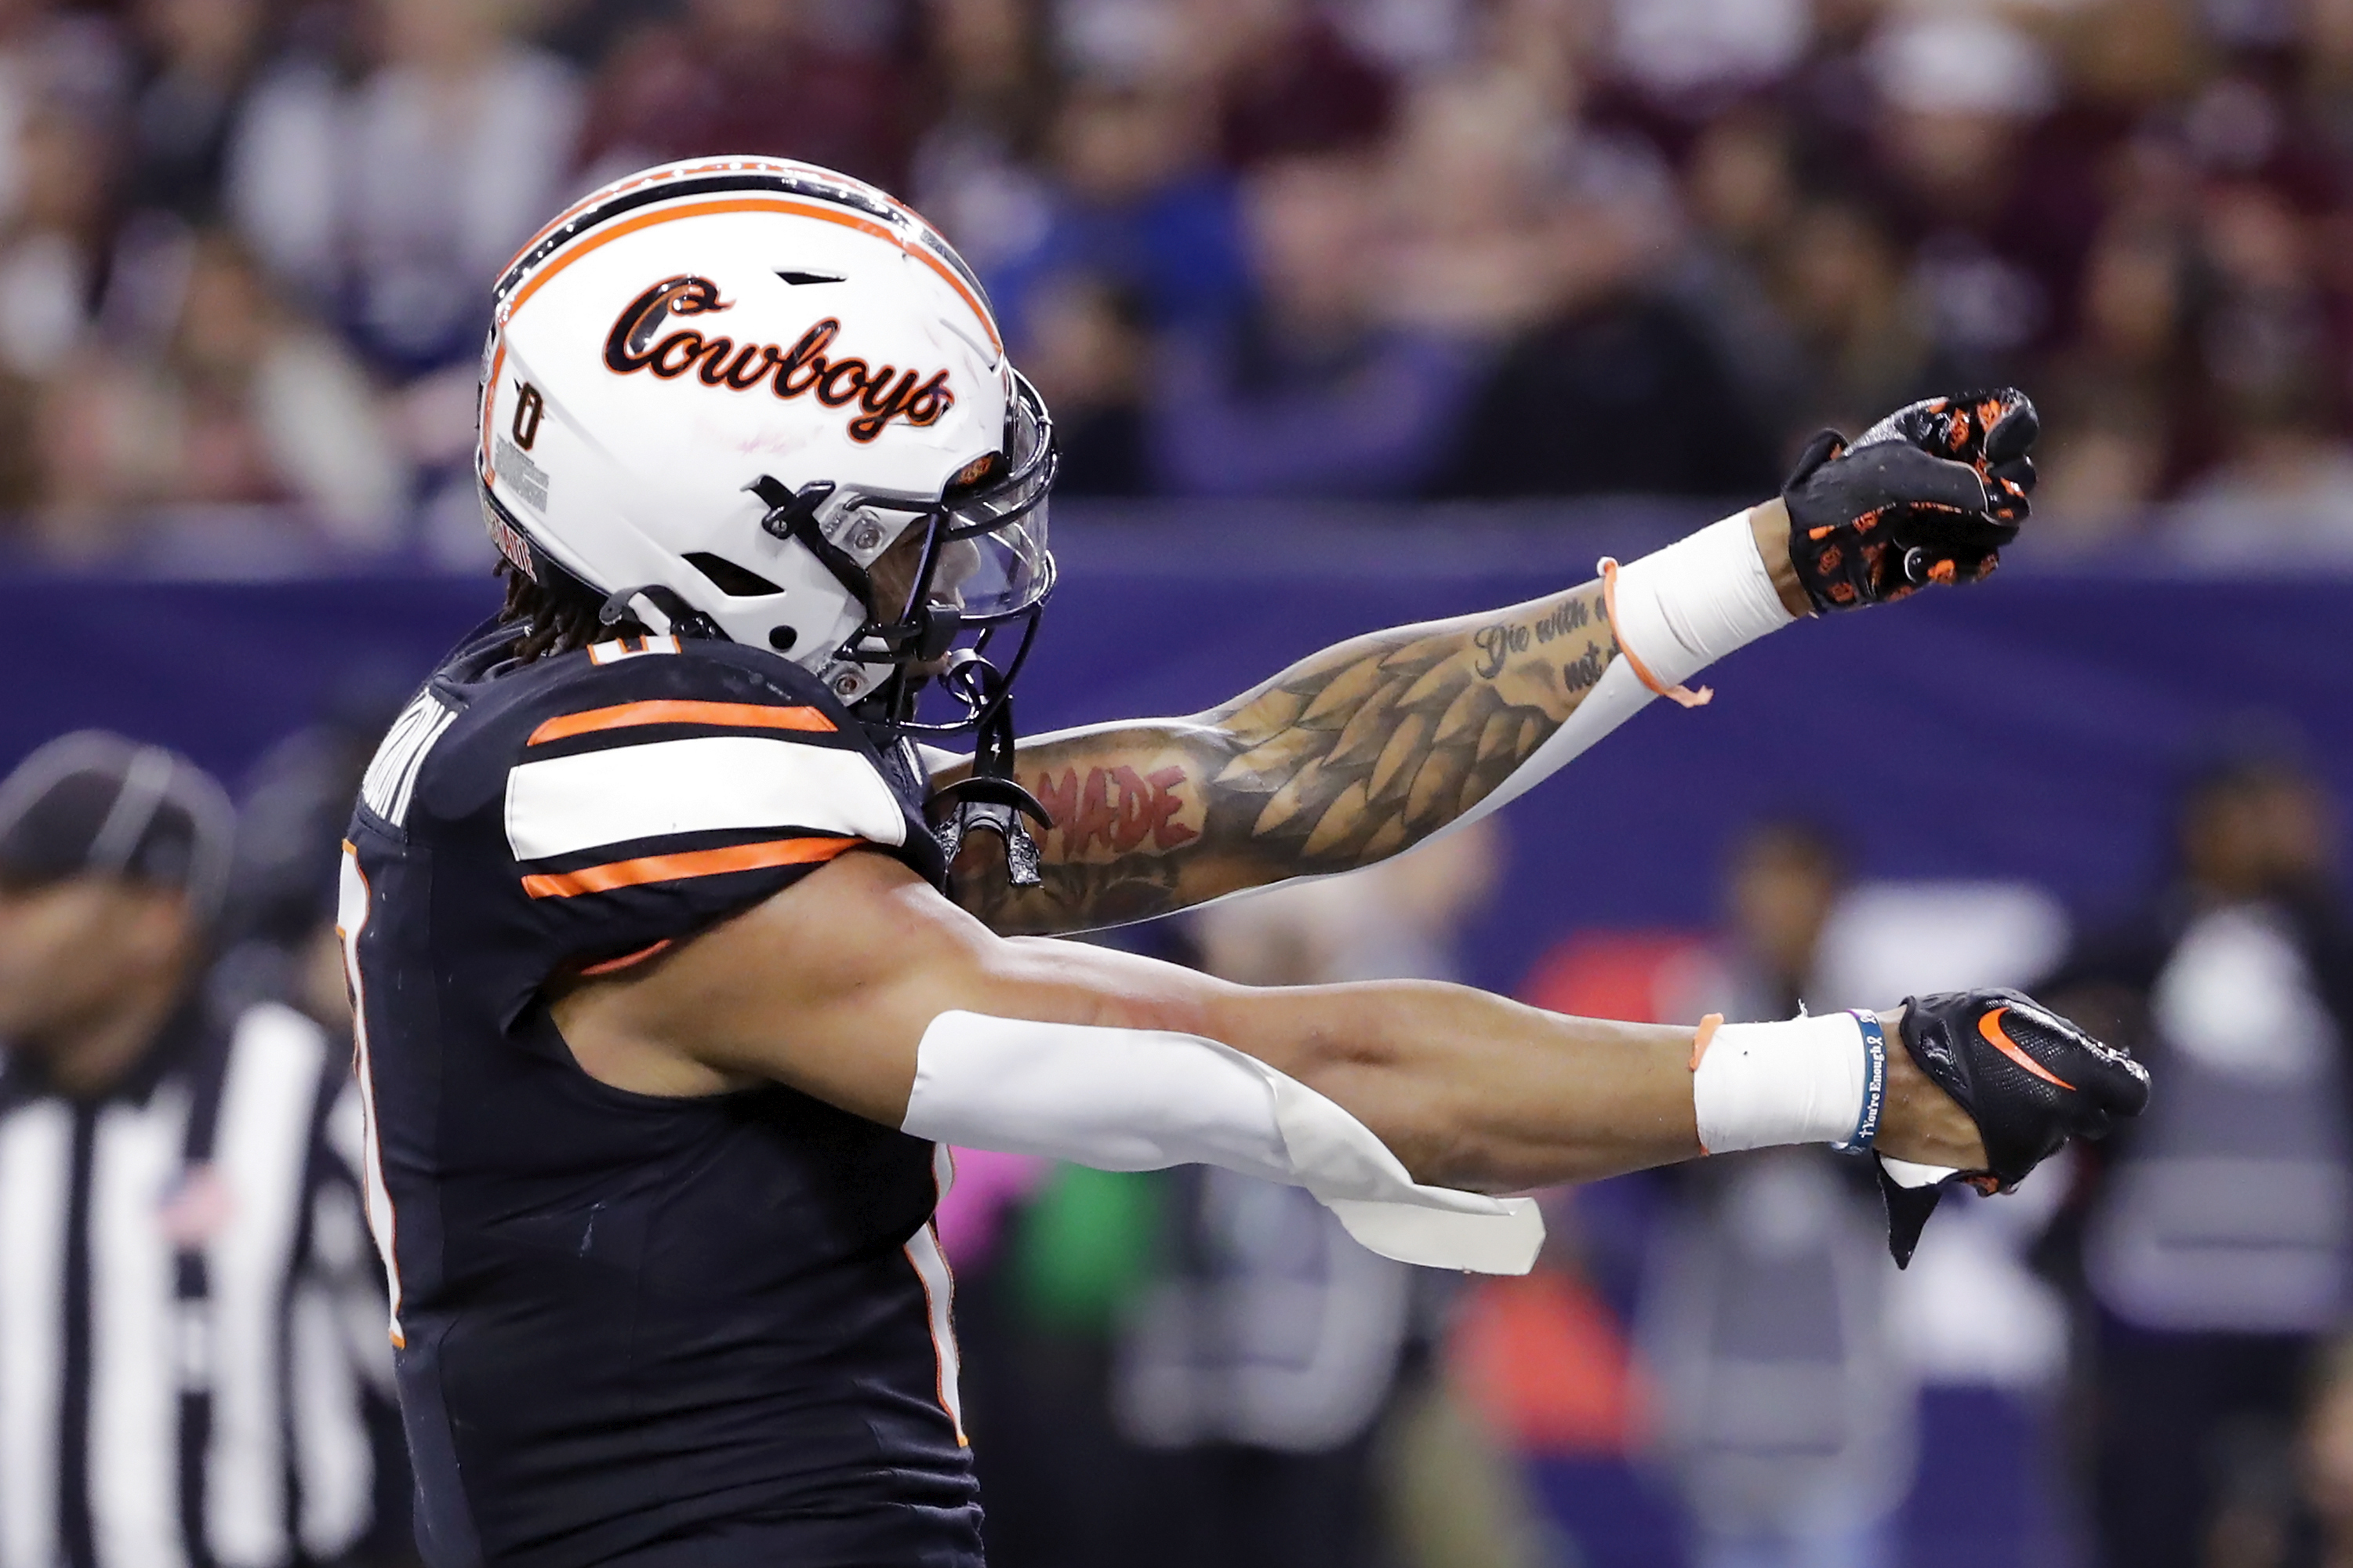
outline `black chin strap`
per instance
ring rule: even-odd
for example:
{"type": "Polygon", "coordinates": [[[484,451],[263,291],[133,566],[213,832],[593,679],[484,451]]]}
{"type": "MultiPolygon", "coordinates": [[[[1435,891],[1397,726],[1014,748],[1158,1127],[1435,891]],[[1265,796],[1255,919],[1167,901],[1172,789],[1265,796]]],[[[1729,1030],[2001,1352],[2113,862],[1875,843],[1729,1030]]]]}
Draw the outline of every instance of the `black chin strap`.
{"type": "Polygon", "coordinates": [[[743,487],[768,508],[760,526],[772,536],[801,543],[863,607],[871,597],[871,577],[855,558],[826,537],[817,521],[818,509],[831,496],[837,486],[828,481],[814,481],[795,492],[774,477],[763,475],[743,487]]]}
{"type": "Polygon", "coordinates": [[[1013,779],[1015,736],[1009,700],[1004,693],[1005,678],[982,660],[967,667],[965,678],[981,689],[987,712],[976,731],[971,774],[934,792],[929,801],[941,817],[933,830],[949,864],[955,863],[970,831],[995,832],[1005,845],[1008,880],[1016,887],[1035,887],[1041,882],[1039,850],[1022,818],[1028,816],[1044,830],[1055,824],[1036,796],[1013,779]]]}
{"type": "Polygon", "coordinates": [[[690,637],[714,640],[725,640],[716,623],[687,604],[685,600],[667,586],[652,584],[619,589],[607,597],[599,610],[599,624],[610,627],[633,620],[657,635],[675,634],[690,637]]]}

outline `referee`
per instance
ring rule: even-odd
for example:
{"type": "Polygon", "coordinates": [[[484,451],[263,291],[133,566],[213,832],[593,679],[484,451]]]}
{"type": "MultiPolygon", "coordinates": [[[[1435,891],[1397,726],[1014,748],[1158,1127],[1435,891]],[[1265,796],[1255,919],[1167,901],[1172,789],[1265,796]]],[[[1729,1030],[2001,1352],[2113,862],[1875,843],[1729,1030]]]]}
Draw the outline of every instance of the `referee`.
{"type": "Polygon", "coordinates": [[[353,1561],[372,1537],[377,1470],[369,1409],[389,1373],[381,1294],[353,1176],[360,1128],[344,1050],[301,1014],[267,1003],[216,1023],[202,1004],[203,963],[228,869],[235,816],[218,784],[185,758],[108,734],[82,731],[48,743],[0,784],[0,1568],[265,1568],[353,1561]]]}

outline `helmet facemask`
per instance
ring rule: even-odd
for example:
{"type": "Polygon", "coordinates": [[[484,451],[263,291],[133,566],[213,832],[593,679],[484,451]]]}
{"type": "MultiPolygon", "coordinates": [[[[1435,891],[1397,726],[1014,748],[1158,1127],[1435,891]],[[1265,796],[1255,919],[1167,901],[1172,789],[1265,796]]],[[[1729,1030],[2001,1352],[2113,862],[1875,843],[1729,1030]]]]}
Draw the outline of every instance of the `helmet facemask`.
{"type": "Polygon", "coordinates": [[[903,733],[949,735],[978,730],[999,705],[1026,653],[1055,575],[1047,539],[1047,500],[1059,461],[1050,419],[1035,390],[1015,372],[1003,449],[970,466],[976,475],[950,484],[935,502],[911,502],[878,497],[845,497],[834,507],[834,486],[820,481],[796,492],[765,476],[747,488],[770,507],[762,527],[804,544],[867,612],[867,618],[832,654],[835,668],[886,667],[882,679],[837,682],[864,691],[852,707],[861,719],[903,733]],[[851,511],[907,518],[890,532],[891,542],[862,563],[819,522],[821,513],[838,519],[851,511]],[[928,689],[946,697],[925,716],[923,697],[928,689]],[[1009,632],[1014,638],[1009,655],[989,658],[1009,632]]]}
{"type": "Polygon", "coordinates": [[[1009,876],[1018,886],[1038,882],[1038,852],[1019,817],[1052,826],[1041,805],[1012,779],[1014,736],[1008,691],[1029,652],[1056,573],[1047,534],[1048,498],[1059,463],[1050,416],[1032,385],[1014,371],[1002,449],[976,462],[932,503],[852,497],[831,512],[913,513],[867,564],[832,538],[818,520],[835,488],[821,481],[794,492],[770,476],[746,487],[769,507],[761,526],[805,545],[868,613],[868,618],[833,654],[839,684],[866,692],[850,705],[855,715],[896,739],[974,733],[976,745],[970,776],[934,796],[947,802],[939,837],[952,859],[971,827],[997,831],[1007,846],[1009,876]],[[856,666],[889,669],[871,685],[857,679],[856,666]]]}

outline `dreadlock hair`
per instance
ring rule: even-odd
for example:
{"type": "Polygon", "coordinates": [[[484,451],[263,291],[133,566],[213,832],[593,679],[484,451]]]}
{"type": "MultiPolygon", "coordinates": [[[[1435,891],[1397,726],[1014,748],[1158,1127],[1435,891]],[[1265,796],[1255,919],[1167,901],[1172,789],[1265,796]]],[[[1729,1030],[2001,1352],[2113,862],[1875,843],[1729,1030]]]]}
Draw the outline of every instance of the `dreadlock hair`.
{"type": "Polygon", "coordinates": [[[541,578],[535,581],[501,556],[494,574],[505,580],[505,600],[498,620],[518,629],[512,648],[514,659],[523,663],[578,650],[593,643],[628,636],[647,636],[647,629],[632,617],[608,623],[601,618],[605,597],[550,561],[540,561],[541,578]]]}

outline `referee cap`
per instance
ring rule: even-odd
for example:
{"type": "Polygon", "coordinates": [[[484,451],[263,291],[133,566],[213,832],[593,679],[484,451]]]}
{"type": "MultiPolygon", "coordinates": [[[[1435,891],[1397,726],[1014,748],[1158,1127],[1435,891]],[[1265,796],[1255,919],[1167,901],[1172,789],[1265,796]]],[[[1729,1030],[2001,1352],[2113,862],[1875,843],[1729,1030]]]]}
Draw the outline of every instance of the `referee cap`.
{"type": "Polygon", "coordinates": [[[142,744],[105,731],[82,731],[58,737],[37,750],[0,784],[0,890],[26,890],[85,875],[113,877],[150,886],[185,890],[199,920],[208,922],[220,911],[235,837],[236,813],[221,785],[192,761],[161,746],[142,744]]]}

